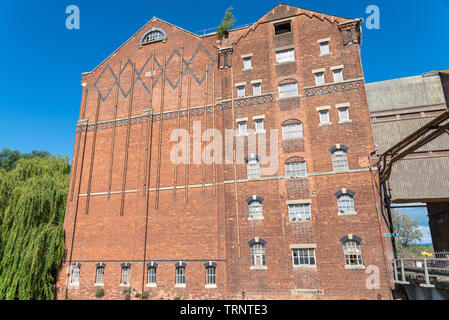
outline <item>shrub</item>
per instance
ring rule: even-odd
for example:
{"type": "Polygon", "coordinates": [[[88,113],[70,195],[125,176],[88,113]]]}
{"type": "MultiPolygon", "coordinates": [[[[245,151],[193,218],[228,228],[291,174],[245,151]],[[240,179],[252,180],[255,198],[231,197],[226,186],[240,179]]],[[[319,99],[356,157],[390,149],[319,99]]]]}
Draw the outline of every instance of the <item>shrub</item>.
{"type": "Polygon", "coordinates": [[[105,293],[105,292],[103,288],[101,288],[97,290],[95,294],[96,297],[99,298],[103,297],[105,293]]]}

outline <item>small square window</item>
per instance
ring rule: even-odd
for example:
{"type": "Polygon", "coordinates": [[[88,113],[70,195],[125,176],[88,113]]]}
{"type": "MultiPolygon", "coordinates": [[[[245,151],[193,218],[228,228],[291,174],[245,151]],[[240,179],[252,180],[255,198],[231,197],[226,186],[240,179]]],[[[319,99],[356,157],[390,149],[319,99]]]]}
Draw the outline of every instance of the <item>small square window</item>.
{"type": "Polygon", "coordinates": [[[294,49],[288,49],[286,50],[276,51],[275,56],[276,54],[276,63],[281,63],[295,61],[295,58],[294,49]]]}
{"type": "Polygon", "coordinates": [[[244,58],[243,59],[243,70],[248,70],[252,69],[252,64],[251,57],[246,57],[244,58]]]}
{"type": "Polygon", "coordinates": [[[331,54],[330,53],[330,51],[329,42],[325,41],[327,42],[321,42],[320,45],[320,51],[321,55],[331,54]]]}
{"type": "Polygon", "coordinates": [[[317,72],[319,73],[315,73],[315,77],[316,85],[321,85],[325,84],[324,72],[317,72]]]}
{"type": "Polygon", "coordinates": [[[245,121],[240,121],[242,122],[238,122],[238,127],[239,135],[246,135],[247,133],[247,122],[245,121]]]}
{"type": "Polygon", "coordinates": [[[261,95],[261,83],[254,83],[253,86],[253,96],[260,95],[261,95]]]}
{"type": "Polygon", "coordinates": [[[340,121],[341,122],[345,122],[350,120],[349,113],[349,111],[348,107],[341,107],[343,108],[339,108],[338,110],[340,121]]]}
{"type": "Polygon", "coordinates": [[[245,97],[245,86],[238,86],[237,89],[237,96],[238,98],[243,97],[245,97]]]}
{"type": "Polygon", "coordinates": [[[323,124],[328,124],[330,123],[329,110],[321,110],[320,112],[319,110],[320,119],[320,123],[323,124]]]}
{"type": "Polygon", "coordinates": [[[291,21],[289,21],[280,23],[274,25],[275,33],[275,35],[283,34],[286,33],[291,32],[291,21]]]}
{"type": "Polygon", "coordinates": [[[335,69],[337,70],[333,70],[334,83],[335,82],[340,82],[344,80],[343,77],[343,73],[342,69],[335,69]]]}

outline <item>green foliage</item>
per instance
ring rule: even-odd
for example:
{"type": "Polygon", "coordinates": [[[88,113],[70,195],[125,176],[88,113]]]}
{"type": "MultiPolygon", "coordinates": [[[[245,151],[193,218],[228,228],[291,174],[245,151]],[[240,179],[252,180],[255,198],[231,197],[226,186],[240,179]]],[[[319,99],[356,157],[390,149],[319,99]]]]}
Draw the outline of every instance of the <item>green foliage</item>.
{"type": "Polygon", "coordinates": [[[149,293],[150,292],[144,291],[141,296],[144,300],[145,299],[149,297],[149,293]]]}
{"type": "Polygon", "coordinates": [[[131,296],[128,292],[125,296],[125,300],[130,300],[131,298],[131,296]]]}
{"type": "Polygon", "coordinates": [[[36,157],[40,157],[44,158],[50,156],[50,153],[46,151],[38,151],[34,150],[31,154],[25,153],[22,154],[20,151],[16,150],[11,150],[7,148],[3,148],[0,152],[0,167],[1,169],[5,169],[7,171],[13,170],[16,166],[17,162],[21,159],[31,159],[36,157]]]}
{"type": "Polygon", "coordinates": [[[97,290],[95,294],[96,297],[99,298],[103,297],[105,293],[105,292],[103,288],[101,288],[97,290]]]}
{"type": "Polygon", "coordinates": [[[173,300],[180,300],[182,299],[178,296],[176,296],[176,298],[175,296],[173,300]]]}
{"type": "Polygon", "coordinates": [[[217,28],[217,32],[219,39],[222,39],[224,35],[224,33],[233,27],[236,20],[234,16],[231,11],[233,10],[233,7],[231,5],[226,11],[223,19],[220,26],[217,28]]]}
{"type": "Polygon", "coordinates": [[[422,250],[430,253],[434,253],[434,250],[432,246],[416,245],[408,245],[407,247],[403,247],[400,243],[397,246],[397,251],[398,257],[403,258],[426,258],[421,254],[422,250]]]}
{"type": "MultiPolygon", "coordinates": [[[[14,169],[0,169],[0,299],[18,299],[22,300],[37,299],[53,299],[55,282],[57,271],[64,257],[64,230],[63,226],[70,168],[67,157],[56,156],[52,157],[31,156],[18,159],[14,164],[14,169]]],[[[10,164],[14,156],[2,158],[10,164]]],[[[5,156],[5,149],[1,152],[5,156]]]]}
{"type": "Polygon", "coordinates": [[[422,232],[419,229],[419,225],[417,221],[411,218],[398,210],[392,210],[392,217],[394,229],[398,236],[398,240],[401,245],[406,249],[409,245],[421,240],[422,236],[422,232]]]}

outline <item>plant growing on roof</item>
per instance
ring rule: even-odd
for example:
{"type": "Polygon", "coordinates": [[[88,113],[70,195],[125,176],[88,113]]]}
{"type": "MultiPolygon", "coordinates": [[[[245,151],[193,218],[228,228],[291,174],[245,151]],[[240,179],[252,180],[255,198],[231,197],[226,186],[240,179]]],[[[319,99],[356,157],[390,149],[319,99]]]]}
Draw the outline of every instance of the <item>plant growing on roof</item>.
{"type": "Polygon", "coordinates": [[[233,10],[233,7],[231,5],[226,11],[223,19],[220,26],[217,29],[217,34],[219,39],[221,40],[226,32],[234,26],[234,23],[236,20],[234,16],[231,11],[233,10]]]}

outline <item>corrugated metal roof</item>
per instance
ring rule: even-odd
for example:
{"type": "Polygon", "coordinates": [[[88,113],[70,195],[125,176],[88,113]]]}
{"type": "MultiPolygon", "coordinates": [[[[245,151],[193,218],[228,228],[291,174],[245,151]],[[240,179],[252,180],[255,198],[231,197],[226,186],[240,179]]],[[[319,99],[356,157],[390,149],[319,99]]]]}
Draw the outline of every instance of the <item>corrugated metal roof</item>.
{"type": "Polygon", "coordinates": [[[413,107],[440,104],[445,105],[445,100],[439,76],[415,76],[366,84],[366,90],[369,108],[371,112],[388,111],[386,110],[409,108],[413,107]]]}
{"type": "Polygon", "coordinates": [[[426,200],[433,200],[438,199],[447,201],[449,198],[449,157],[430,157],[428,158],[418,158],[404,159],[393,166],[390,184],[392,191],[392,201],[411,200],[419,200],[419,202],[426,202],[426,200]]]}

